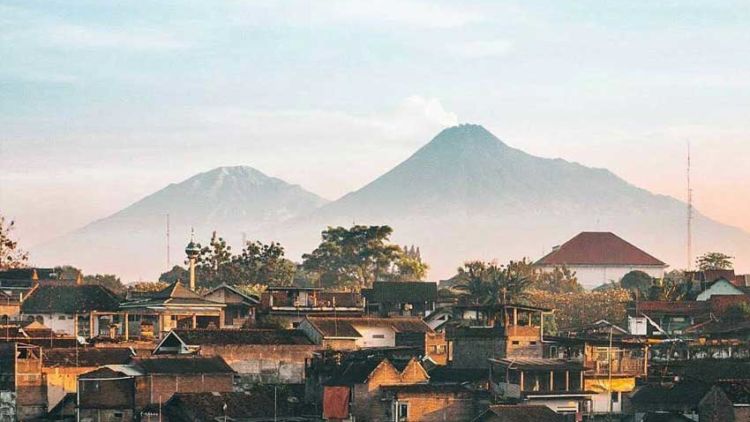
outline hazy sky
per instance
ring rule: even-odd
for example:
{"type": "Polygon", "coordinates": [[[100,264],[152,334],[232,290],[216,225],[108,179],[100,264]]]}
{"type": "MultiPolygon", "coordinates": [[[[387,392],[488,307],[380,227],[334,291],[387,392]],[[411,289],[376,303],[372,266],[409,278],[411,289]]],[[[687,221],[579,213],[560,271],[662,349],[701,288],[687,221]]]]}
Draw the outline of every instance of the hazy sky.
{"type": "Polygon", "coordinates": [[[172,182],[217,166],[247,164],[332,199],[359,187],[404,159],[442,128],[459,122],[481,123],[510,145],[540,156],[562,158],[609,169],[636,185],[683,199],[685,195],[684,161],[687,140],[693,142],[695,205],[707,215],[750,231],[750,5],[747,1],[609,1],[543,2],[370,0],[366,1],[190,1],[136,2],[4,0],[0,10],[0,212],[16,219],[23,243],[30,246],[107,215],[172,182]]]}

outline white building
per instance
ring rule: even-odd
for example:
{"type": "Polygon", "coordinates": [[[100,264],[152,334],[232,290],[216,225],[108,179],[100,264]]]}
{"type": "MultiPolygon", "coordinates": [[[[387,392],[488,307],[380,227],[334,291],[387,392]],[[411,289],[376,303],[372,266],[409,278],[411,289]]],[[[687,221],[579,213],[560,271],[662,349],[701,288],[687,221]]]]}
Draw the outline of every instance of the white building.
{"type": "Polygon", "coordinates": [[[609,282],[618,282],[628,273],[632,271],[641,271],[655,278],[662,278],[667,267],[665,263],[610,232],[582,232],[561,245],[554,248],[552,252],[535,262],[534,267],[547,271],[551,271],[555,268],[564,266],[575,272],[579,283],[588,290],[609,282]]]}

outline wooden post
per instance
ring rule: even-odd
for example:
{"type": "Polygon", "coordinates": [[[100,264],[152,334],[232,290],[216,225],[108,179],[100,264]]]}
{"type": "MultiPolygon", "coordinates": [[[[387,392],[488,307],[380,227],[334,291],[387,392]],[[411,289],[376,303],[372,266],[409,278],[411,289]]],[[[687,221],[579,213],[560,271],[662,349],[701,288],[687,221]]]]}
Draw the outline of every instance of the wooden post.
{"type": "Polygon", "coordinates": [[[129,315],[126,311],[124,314],[124,337],[125,341],[129,341],[129,315]]]}
{"type": "Polygon", "coordinates": [[[520,371],[520,390],[518,391],[524,391],[524,372],[522,371],[520,371]]]}
{"type": "Polygon", "coordinates": [[[516,326],[518,325],[518,310],[517,308],[513,308],[513,325],[516,326]]]}
{"type": "Polygon", "coordinates": [[[569,381],[569,370],[566,370],[565,375],[565,390],[568,391],[570,390],[569,381]]]}
{"type": "Polygon", "coordinates": [[[93,338],[95,337],[94,332],[94,320],[96,315],[96,311],[91,311],[89,314],[89,338],[93,338]]]}
{"type": "Polygon", "coordinates": [[[197,318],[196,314],[192,314],[192,327],[193,329],[197,328],[197,318]]]}
{"type": "Polygon", "coordinates": [[[550,381],[549,383],[550,391],[554,391],[554,371],[552,370],[550,370],[550,381]]]}

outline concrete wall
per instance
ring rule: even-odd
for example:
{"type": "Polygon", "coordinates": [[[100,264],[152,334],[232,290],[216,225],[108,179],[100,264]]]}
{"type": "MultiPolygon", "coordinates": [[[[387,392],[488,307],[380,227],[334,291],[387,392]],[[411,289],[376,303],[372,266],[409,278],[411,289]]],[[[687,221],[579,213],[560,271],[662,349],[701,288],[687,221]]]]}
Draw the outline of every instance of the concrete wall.
{"type": "Polygon", "coordinates": [[[486,338],[460,337],[453,340],[452,345],[452,366],[458,368],[489,368],[488,358],[500,358],[505,357],[505,341],[496,337],[486,338]]]}
{"type": "Polygon", "coordinates": [[[79,422],[130,422],[135,420],[132,410],[126,409],[79,409],[79,422]]]}
{"type": "Polygon", "coordinates": [[[358,325],[352,324],[354,327],[362,336],[356,340],[356,345],[361,348],[384,347],[391,347],[395,346],[396,340],[396,334],[392,327],[373,327],[362,325],[358,325]]]}
{"type": "Polygon", "coordinates": [[[33,315],[35,321],[39,315],[43,318],[42,323],[56,333],[62,333],[66,335],[73,336],[75,333],[75,322],[74,315],[58,314],[22,314],[22,320],[26,320],[33,315]]]}

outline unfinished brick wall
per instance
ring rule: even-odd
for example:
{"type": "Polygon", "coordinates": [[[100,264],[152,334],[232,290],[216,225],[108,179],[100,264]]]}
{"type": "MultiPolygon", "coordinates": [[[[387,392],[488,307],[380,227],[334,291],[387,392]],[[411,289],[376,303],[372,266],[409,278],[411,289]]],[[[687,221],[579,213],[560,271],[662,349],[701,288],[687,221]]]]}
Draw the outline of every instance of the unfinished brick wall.
{"type": "Polygon", "coordinates": [[[201,348],[201,355],[210,356],[214,355],[222,357],[240,376],[243,383],[288,383],[293,384],[304,383],[305,360],[312,357],[314,352],[322,347],[317,345],[206,345],[201,348]]]}
{"type": "Polygon", "coordinates": [[[176,392],[188,393],[199,392],[230,392],[234,391],[233,374],[182,374],[180,375],[155,374],[136,378],[136,394],[137,406],[141,408],[149,404],[166,402],[176,392]]]}
{"type": "Polygon", "coordinates": [[[452,340],[453,355],[452,366],[458,368],[489,368],[488,358],[500,358],[505,357],[505,343],[501,338],[493,337],[486,338],[484,337],[462,337],[452,340]]]}
{"type": "Polygon", "coordinates": [[[401,383],[401,375],[391,364],[381,363],[379,367],[372,373],[368,383],[364,384],[358,384],[354,386],[353,399],[350,410],[353,416],[358,420],[377,422],[384,422],[390,420],[388,410],[381,402],[380,385],[392,385],[401,383]]]}
{"type": "MultiPolygon", "coordinates": [[[[483,411],[470,392],[462,393],[398,393],[398,400],[408,402],[408,421],[418,421],[422,422],[441,421],[471,421],[483,411]]],[[[381,405],[389,407],[391,402],[387,401],[381,405]]]]}

